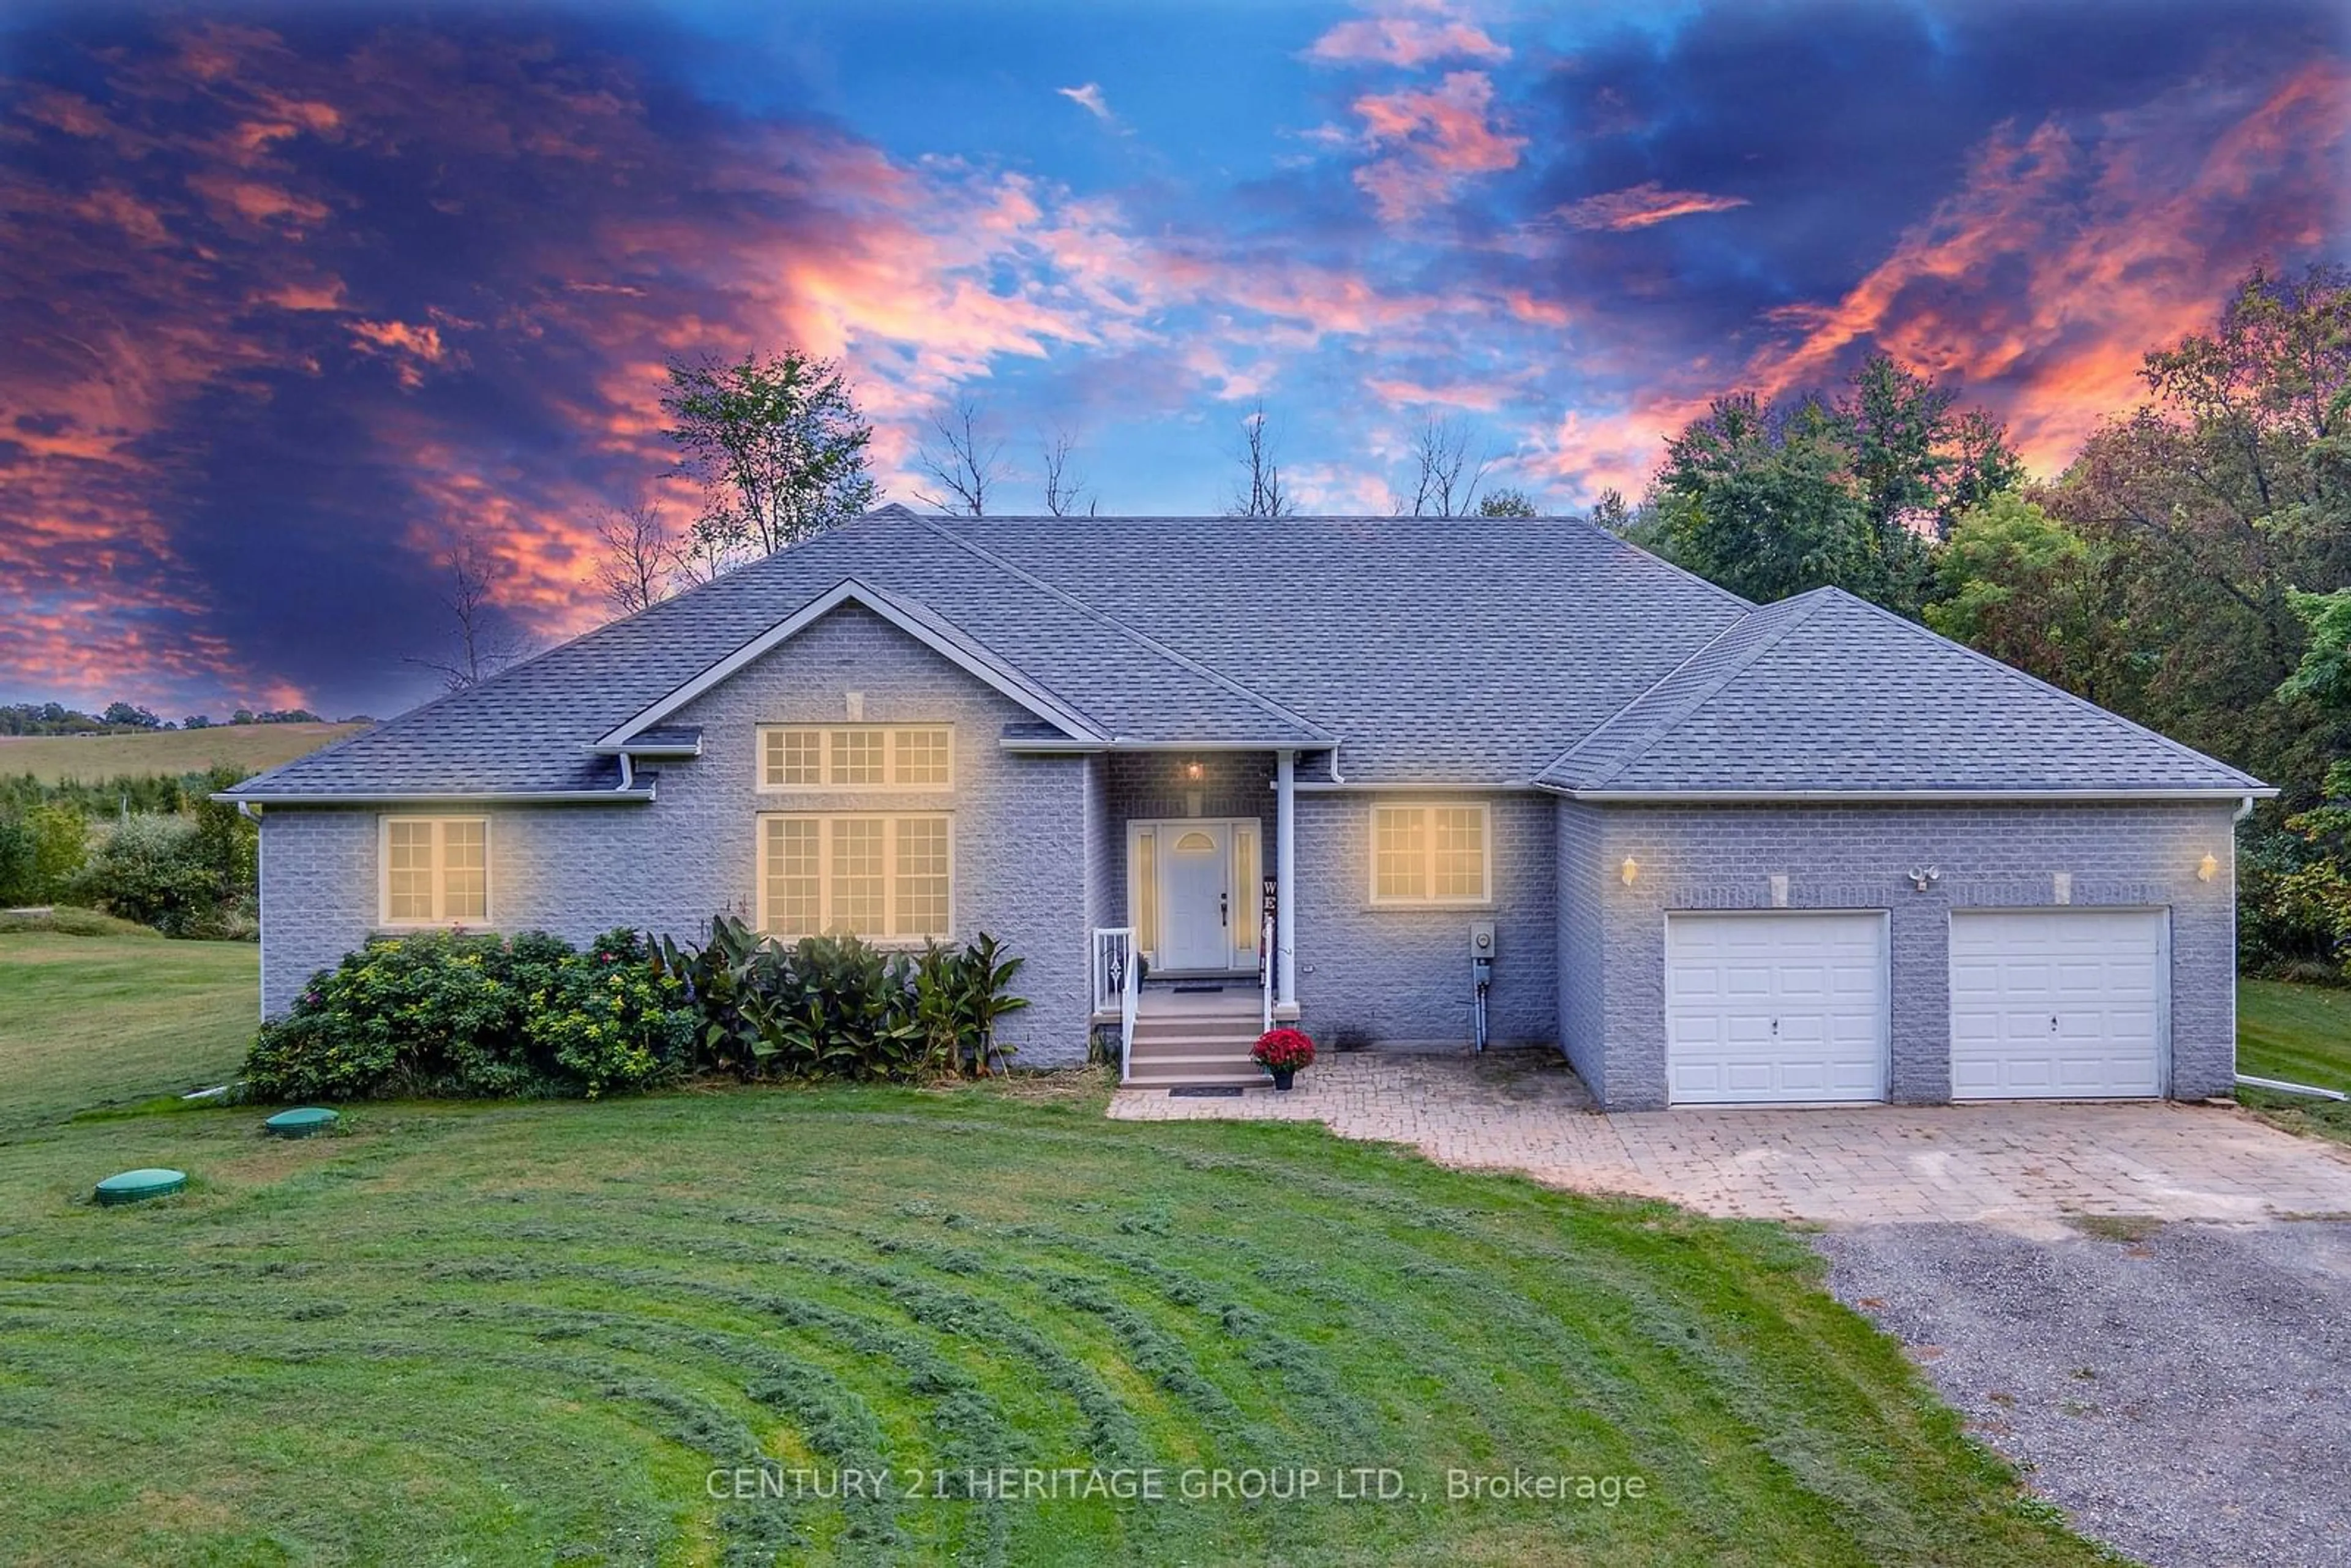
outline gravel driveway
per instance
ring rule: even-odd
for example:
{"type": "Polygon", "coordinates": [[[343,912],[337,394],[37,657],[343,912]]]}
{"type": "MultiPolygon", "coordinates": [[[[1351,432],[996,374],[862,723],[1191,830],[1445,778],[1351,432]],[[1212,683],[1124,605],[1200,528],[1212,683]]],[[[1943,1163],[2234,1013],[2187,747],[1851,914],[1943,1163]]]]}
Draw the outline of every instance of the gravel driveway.
{"type": "Polygon", "coordinates": [[[1969,1224],[1872,1225],[1823,1232],[1816,1242],[1832,1261],[1831,1290],[1899,1338],[1974,1431],[2026,1469],[2032,1486],[2072,1514],[2079,1529],[2157,1568],[2315,1568],[2351,1563],[2351,1224],[2328,1219],[2237,1226],[2092,1219],[2084,1230],[2017,1232],[1969,1224]]]}

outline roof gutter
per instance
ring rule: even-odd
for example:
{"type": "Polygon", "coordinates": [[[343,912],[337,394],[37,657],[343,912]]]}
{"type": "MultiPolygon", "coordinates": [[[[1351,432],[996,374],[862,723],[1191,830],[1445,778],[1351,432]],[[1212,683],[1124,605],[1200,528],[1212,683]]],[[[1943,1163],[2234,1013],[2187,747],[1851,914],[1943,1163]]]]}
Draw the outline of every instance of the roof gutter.
{"type": "Polygon", "coordinates": [[[410,805],[463,806],[482,804],[587,803],[649,803],[655,800],[655,786],[650,782],[641,788],[460,792],[439,791],[298,792],[245,796],[232,791],[214,793],[210,800],[242,806],[364,806],[391,804],[410,805]]]}
{"type": "Polygon", "coordinates": [[[1096,754],[1110,751],[1131,752],[1185,752],[1241,753],[1283,750],[1307,751],[1331,749],[1334,744],[1328,740],[1298,738],[1140,740],[1113,736],[1098,739],[1040,737],[1030,739],[1008,737],[998,739],[1001,749],[1020,754],[1096,754]]]}
{"type": "Polygon", "coordinates": [[[1786,802],[1932,803],[1999,802],[2068,803],[2242,800],[2239,821],[2256,799],[2274,798],[2280,791],[2269,786],[2213,788],[2053,789],[1890,789],[1649,790],[1580,789],[1538,780],[1533,787],[1582,801],[1605,803],[1679,803],[1766,804],[1786,802]]]}

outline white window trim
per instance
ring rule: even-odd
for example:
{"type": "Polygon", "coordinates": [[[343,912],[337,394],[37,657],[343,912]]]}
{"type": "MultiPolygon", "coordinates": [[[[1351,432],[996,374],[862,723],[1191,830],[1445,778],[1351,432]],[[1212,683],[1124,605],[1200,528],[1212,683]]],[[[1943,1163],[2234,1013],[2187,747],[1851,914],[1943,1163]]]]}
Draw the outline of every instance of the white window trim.
{"type": "Polygon", "coordinates": [[[1494,903],[1494,815],[1490,800],[1435,798],[1374,799],[1364,816],[1366,894],[1368,906],[1383,910],[1472,909],[1491,907],[1494,903]],[[1433,821],[1427,825],[1426,855],[1430,896],[1408,898],[1383,894],[1379,889],[1378,814],[1383,810],[1470,809],[1479,811],[1483,821],[1481,878],[1482,893],[1472,897],[1434,895],[1437,844],[1433,821]]]}
{"type": "Polygon", "coordinates": [[[955,726],[938,722],[907,723],[818,722],[766,724],[754,727],[754,777],[758,792],[769,795],[938,794],[953,792],[956,779],[955,726]],[[820,749],[828,780],[831,771],[831,732],[847,730],[874,732],[882,734],[885,775],[895,767],[896,733],[905,731],[938,731],[946,737],[947,777],[944,781],[905,784],[886,780],[877,783],[843,784],[822,781],[808,784],[770,783],[766,768],[768,735],[796,731],[814,731],[825,737],[820,749]]]}
{"type": "MultiPolygon", "coordinates": [[[[773,933],[768,904],[768,821],[783,818],[819,821],[820,852],[820,895],[823,915],[830,916],[831,895],[830,822],[844,820],[881,821],[885,824],[910,818],[942,821],[946,824],[946,930],[924,936],[887,936],[859,933],[860,940],[872,946],[920,949],[933,941],[950,942],[957,929],[957,857],[954,815],[936,810],[762,811],[755,816],[755,910],[758,931],[784,942],[799,940],[773,933]]],[[[895,899],[897,834],[886,829],[883,835],[885,912],[891,908],[895,899]]],[[[831,923],[826,919],[820,921],[820,931],[831,923]]]]}
{"type": "Polygon", "coordinates": [[[378,929],[418,931],[464,926],[469,929],[493,928],[496,906],[495,878],[495,827],[488,815],[458,813],[389,813],[379,816],[378,855],[378,929]],[[395,822],[444,824],[455,822],[479,822],[483,831],[483,912],[479,916],[455,917],[440,913],[446,894],[441,879],[440,847],[441,836],[436,831],[433,895],[436,913],[433,918],[396,918],[391,914],[391,829],[395,822]]]}

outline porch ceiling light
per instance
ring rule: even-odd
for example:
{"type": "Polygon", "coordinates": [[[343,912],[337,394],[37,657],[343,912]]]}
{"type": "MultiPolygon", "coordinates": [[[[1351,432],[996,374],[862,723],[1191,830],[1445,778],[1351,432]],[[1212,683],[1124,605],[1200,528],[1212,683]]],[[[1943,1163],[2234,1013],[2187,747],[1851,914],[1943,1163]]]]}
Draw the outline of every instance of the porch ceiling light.
{"type": "Polygon", "coordinates": [[[1630,887],[1635,883],[1640,870],[1639,863],[1634,857],[1627,855],[1623,861],[1619,868],[1619,875],[1624,885],[1630,887]]]}
{"type": "Polygon", "coordinates": [[[2213,854],[2207,852],[2202,858],[2197,868],[2197,874],[2199,881],[2209,883],[2213,879],[2219,868],[2217,860],[2213,854]]]}

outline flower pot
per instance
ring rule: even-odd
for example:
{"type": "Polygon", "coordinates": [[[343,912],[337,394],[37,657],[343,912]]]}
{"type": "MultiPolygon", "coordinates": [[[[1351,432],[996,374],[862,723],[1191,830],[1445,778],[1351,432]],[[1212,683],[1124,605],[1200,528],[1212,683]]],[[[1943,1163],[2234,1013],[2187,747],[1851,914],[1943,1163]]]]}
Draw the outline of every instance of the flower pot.
{"type": "Polygon", "coordinates": [[[1271,1071],[1274,1090],[1280,1092],[1286,1092],[1292,1089],[1295,1076],[1294,1070],[1275,1069],[1271,1071]]]}

